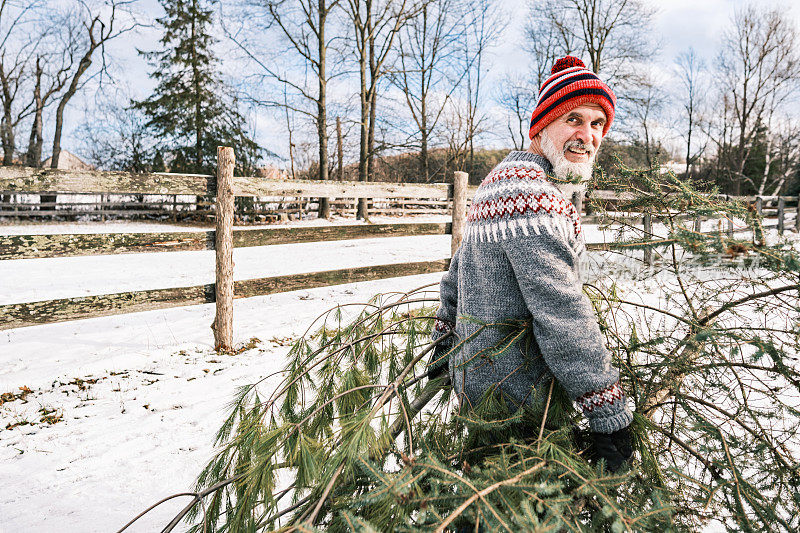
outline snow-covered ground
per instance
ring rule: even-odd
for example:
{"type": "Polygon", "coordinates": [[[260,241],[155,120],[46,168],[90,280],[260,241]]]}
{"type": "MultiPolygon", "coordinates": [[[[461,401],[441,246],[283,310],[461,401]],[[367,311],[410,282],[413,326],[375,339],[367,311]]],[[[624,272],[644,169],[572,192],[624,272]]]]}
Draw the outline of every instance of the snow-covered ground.
{"type": "MultiPolygon", "coordinates": [[[[282,369],[290,341],[300,335],[318,314],[337,303],[365,302],[376,293],[408,290],[440,280],[441,273],[301,291],[236,300],[234,312],[236,344],[242,345],[254,338],[253,347],[236,356],[218,355],[212,349],[213,304],[146,312],[5,331],[0,338],[0,391],[17,392],[25,385],[33,391],[25,400],[6,403],[0,409],[0,460],[4,490],[0,495],[0,531],[114,532],[137,513],[164,496],[189,489],[203,466],[212,457],[213,437],[236,388],[282,369]],[[51,425],[40,422],[42,409],[55,411],[63,420],[51,425]],[[33,422],[4,431],[6,425],[33,422]]],[[[142,520],[132,531],[159,531],[186,502],[185,498],[169,503],[142,520]]]]}
{"type": "MultiPolygon", "coordinates": [[[[212,346],[213,305],[192,306],[0,331],[0,392],[6,401],[0,405],[0,476],[6,489],[0,496],[0,532],[25,530],[70,532],[115,531],[140,511],[164,496],[188,489],[213,452],[213,436],[235,389],[281,369],[291,342],[323,311],[337,304],[368,301],[374,294],[407,290],[439,282],[441,273],[291,292],[234,301],[235,342],[246,349],[236,356],[217,355],[212,346]]],[[[202,251],[0,261],[0,304],[113,292],[199,284],[214,281],[214,252],[202,251]]],[[[235,249],[235,278],[242,279],[370,265],[448,258],[450,236],[441,235],[295,244],[235,249]]],[[[1,225],[0,234],[121,232],[196,230],[191,226],[124,222],[1,225]]],[[[158,531],[186,502],[186,498],[173,501],[140,521],[130,531],[158,531]]],[[[444,217],[416,217],[412,222],[443,221],[444,217]]],[[[297,221],[291,225],[320,225],[321,221],[297,221]]],[[[389,218],[373,222],[397,222],[389,218]]]]}
{"type": "MultiPolygon", "coordinates": [[[[71,257],[54,259],[29,259],[13,261],[0,261],[0,279],[5,280],[0,290],[0,304],[29,302],[51,299],[140,290],[199,285],[213,282],[215,275],[215,252],[211,250],[71,257]]],[[[427,236],[380,238],[239,248],[234,249],[234,277],[238,280],[383,264],[435,260],[450,257],[450,237],[445,234],[427,236]]]]}
{"type": "MultiPolygon", "coordinates": [[[[236,388],[282,369],[291,340],[300,335],[317,315],[336,304],[364,302],[377,293],[404,291],[440,281],[440,273],[306,290],[235,300],[235,343],[246,348],[238,356],[217,355],[212,348],[213,305],[192,306],[0,331],[0,393],[6,401],[0,404],[0,473],[5,490],[0,493],[0,531],[104,532],[117,530],[140,511],[164,496],[190,489],[199,471],[213,454],[213,436],[236,388]]],[[[0,304],[115,292],[206,283],[214,281],[213,251],[0,261],[0,304]]],[[[235,249],[235,278],[241,279],[370,265],[439,259],[449,256],[449,236],[421,236],[283,245],[235,249]]],[[[0,234],[195,230],[191,227],[127,222],[113,223],[0,226],[0,234]]],[[[188,500],[176,499],[143,518],[130,531],[158,531],[188,500]]],[[[587,242],[613,241],[614,232],[586,226],[587,242]]]]}

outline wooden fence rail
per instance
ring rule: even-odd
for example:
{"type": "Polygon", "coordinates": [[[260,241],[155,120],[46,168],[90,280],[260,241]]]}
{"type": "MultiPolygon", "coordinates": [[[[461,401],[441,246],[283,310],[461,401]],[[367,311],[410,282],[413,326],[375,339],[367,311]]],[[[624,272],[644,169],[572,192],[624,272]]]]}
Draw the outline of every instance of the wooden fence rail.
{"type": "MultiPolygon", "coordinates": [[[[0,330],[73,320],[182,306],[217,302],[214,284],[136,291],[24,303],[0,305],[0,330]]],[[[449,259],[434,261],[377,265],[337,270],[287,275],[235,281],[233,291],[236,299],[348,283],[447,271],[449,259]]]]}
{"type": "MultiPolygon", "coordinates": [[[[68,171],[53,169],[36,169],[25,167],[0,167],[0,190],[4,193],[56,194],[60,193],[119,194],[189,194],[214,196],[216,191],[216,177],[201,175],[156,173],[144,174],[104,171],[68,171]]],[[[280,196],[290,197],[381,198],[418,198],[449,199],[449,184],[419,184],[367,182],[292,180],[272,180],[254,177],[233,177],[233,196],[251,197],[280,196]]]]}
{"type": "MultiPolygon", "coordinates": [[[[175,219],[203,220],[214,216],[214,203],[194,196],[179,200],[176,195],[138,195],[147,197],[134,200],[133,195],[111,194],[107,195],[81,195],[76,199],[76,194],[61,195],[58,202],[42,202],[24,197],[37,195],[22,195],[18,193],[1,194],[10,201],[0,201],[0,218],[41,218],[98,217],[103,220],[109,216],[118,216],[122,218],[134,218],[153,215],[175,219]],[[92,196],[101,196],[98,200],[92,196]]],[[[287,219],[292,216],[300,217],[304,213],[317,212],[319,203],[313,197],[252,197],[246,202],[237,202],[235,213],[238,223],[242,224],[287,219]]],[[[449,199],[390,198],[369,202],[369,215],[393,215],[446,214],[449,207],[449,199]]],[[[356,199],[339,199],[331,198],[329,202],[332,211],[343,216],[356,215],[356,199]]]]}
{"type": "MultiPolygon", "coordinates": [[[[111,254],[214,250],[215,230],[199,231],[147,233],[42,234],[38,235],[0,235],[0,259],[24,259],[111,254]]],[[[245,229],[234,228],[232,238],[234,247],[248,247],[295,243],[384,237],[450,234],[450,223],[410,223],[406,224],[384,224],[296,227],[277,227],[245,229]]]]}

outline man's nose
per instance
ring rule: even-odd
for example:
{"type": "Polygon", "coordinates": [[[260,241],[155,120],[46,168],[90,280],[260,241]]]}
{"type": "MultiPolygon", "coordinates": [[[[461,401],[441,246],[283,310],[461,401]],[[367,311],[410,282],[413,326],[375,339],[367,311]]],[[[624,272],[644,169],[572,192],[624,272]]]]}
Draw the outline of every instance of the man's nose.
{"type": "Polygon", "coordinates": [[[590,144],[592,139],[592,135],[591,126],[589,123],[585,123],[577,128],[575,133],[574,138],[585,144],[590,144]]]}

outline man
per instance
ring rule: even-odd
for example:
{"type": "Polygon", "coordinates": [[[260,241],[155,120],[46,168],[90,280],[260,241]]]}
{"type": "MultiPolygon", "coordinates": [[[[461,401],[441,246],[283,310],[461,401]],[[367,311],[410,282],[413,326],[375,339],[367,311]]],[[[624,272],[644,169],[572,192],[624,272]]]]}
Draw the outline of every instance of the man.
{"type": "Polygon", "coordinates": [[[477,191],[468,214],[464,239],[441,283],[439,308],[432,338],[437,340],[455,327],[455,333],[442,341],[433,354],[431,375],[444,372],[445,362],[462,405],[474,407],[490,392],[499,394],[513,410],[540,400],[554,378],[583,411],[589,422],[595,453],[612,470],[618,470],[632,455],[628,426],[633,419],[619,382],[619,372],[613,367],[591,305],[583,290],[579,270],[586,251],[578,212],[564,194],[590,178],[595,155],[614,118],[615,94],[577,58],[567,56],[557,61],[548,80],[542,85],[529,132],[531,143],[527,152],[513,151],[487,175],[477,191]],[[518,342],[498,355],[497,350],[509,333],[497,324],[530,323],[534,342],[518,342]]]}

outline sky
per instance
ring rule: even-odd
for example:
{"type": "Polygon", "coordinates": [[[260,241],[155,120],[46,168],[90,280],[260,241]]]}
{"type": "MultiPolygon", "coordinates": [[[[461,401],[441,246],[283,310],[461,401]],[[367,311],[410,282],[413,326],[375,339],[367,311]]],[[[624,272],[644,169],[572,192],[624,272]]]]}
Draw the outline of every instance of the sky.
{"type": "MultiPolygon", "coordinates": [[[[656,69],[662,70],[665,83],[669,84],[673,62],[677,55],[692,46],[708,65],[713,65],[723,31],[730,22],[735,10],[746,4],[745,0],[672,0],[665,2],[646,0],[656,11],[653,26],[653,38],[659,45],[658,53],[651,59],[656,69]]],[[[152,26],[127,35],[114,42],[107,50],[114,59],[114,70],[119,82],[136,98],[146,98],[155,84],[149,77],[151,68],[136,50],[158,50],[159,31],[152,26]]],[[[525,68],[527,57],[524,48],[524,23],[531,4],[535,5],[538,0],[503,0],[501,5],[506,17],[506,23],[491,56],[487,95],[497,92],[497,82],[504,74],[525,68]]],[[[269,110],[251,110],[248,117],[255,126],[255,138],[261,144],[280,154],[286,154],[285,117],[276,116],[269,110]]],[[[66,149],[73,151],[78,147],[77,127],[86,120],[86,108],[91,109],[95,96],[90,89],[72,101],[67,118],[66,138],[63,144],[66,149]]],[[[241,71],[236,61],[230,60],[231,44],[222,39],[218,46],[222,52],[222,67],[235,84],[241,71]]],[[[138,7],[145,19],[151,20],[164,14],[158,0],[139,0],[138,7]]],[[[800,6],[792,8],[790,2],[767,2],[757,1],[758,5],[766,4],[782,7],[788,17],[800,29],[800,6]]],[[[485,141],[490,144],[501,145],[509,143],[500,137],[485,141]]],[[[221,0],[222,10],[231,8],[232,0],[221,0]]],[[[495,106],[490,97],[486,99],[487,106],[495,106]]],[[[20,138],[28,139],[24,133],[20,138]]]]}

